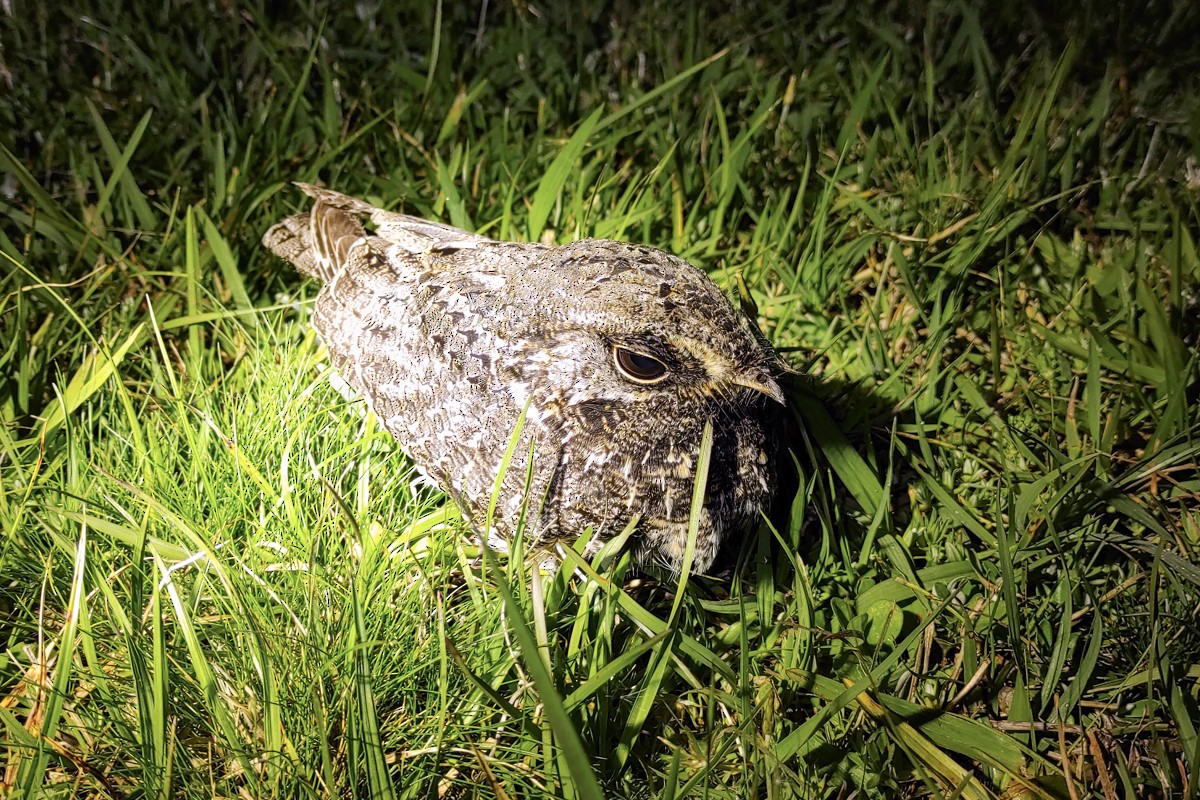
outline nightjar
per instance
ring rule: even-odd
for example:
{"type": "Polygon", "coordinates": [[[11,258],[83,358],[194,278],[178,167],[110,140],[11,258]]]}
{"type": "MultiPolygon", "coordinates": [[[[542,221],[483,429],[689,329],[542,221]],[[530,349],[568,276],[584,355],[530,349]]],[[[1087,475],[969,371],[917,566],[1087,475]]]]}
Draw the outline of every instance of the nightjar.
{"type": "Polygon", "coordinates": [[[509,539],[521,523],[528,541],[547,545],[594,530],[594,549],[639,517],[631,543],[638,563],[682,568],[697,459],[706,420],[714,425],[713,447],[693,565],[701,573],[711,565],[723,538],[756,522],[771,499],[777,468],[777,426],[784,397],[776,380],[784,366],[752,321],[735,309],[713,281],[683,260],[652,247],[591,238],[561,246],[497,241],[441,224],[381,209],[337,192],[298,183],[314,201],[310,212],[286,218],[265,233],[263,244],[305,273],[323,281],[311,318],[341,376],[364,398],[413,463],[453,498],[476,529],[482,529],[504,456],[523,410],[527,416],[499,491],[490,534],[509,539]]]}

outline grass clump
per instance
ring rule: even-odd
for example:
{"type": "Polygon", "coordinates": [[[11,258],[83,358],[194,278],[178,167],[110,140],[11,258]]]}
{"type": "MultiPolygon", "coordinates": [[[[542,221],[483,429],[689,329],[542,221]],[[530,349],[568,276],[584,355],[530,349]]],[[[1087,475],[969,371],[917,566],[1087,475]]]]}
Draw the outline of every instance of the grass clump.
{"type": "Polygon", "coordinates": [[[1200,580],[1198,150],[1193,9],[1095,6],[1067,21],[1025,5],[875,4],[870,16],[835,7],[791,16],[779,4],[613,10],[591,5],[355,7],[102,4],[9,16],[0,34],[0,264],[0,722],[0,786],[13,796],[778,797],[1190,797],[1199,785],[1200,580]],[[607,552],[593,564],[571,551],[555,576],[474,548],[453,508],[419,481],[372,418],[336,393],[302,309],[313,291],[257,245],[263,230],[295,205],[291,180],[311,180],[494,236],[564,241],[592,234],[658,244],[694,261],[757,309],[763,328],[802,376],[790,389],[796,474],[775,518],[729,550],[724,578],[690,577],[683,591],[632,576],[627,556],[607,552]]]}

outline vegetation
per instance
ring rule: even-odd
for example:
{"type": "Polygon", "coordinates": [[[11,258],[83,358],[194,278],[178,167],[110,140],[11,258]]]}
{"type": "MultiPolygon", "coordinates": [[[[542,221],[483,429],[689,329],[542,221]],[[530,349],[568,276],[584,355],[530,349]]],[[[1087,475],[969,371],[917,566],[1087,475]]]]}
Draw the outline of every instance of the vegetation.
{"type": "Polygon", "coordinates": [[[1113,798],[1196,797],[1200,787],[1200,290],[1200,98],[1197,6],[1085,2],[1069,13],[955,0],[838,4],[796,13],[784,3],[432,4],[119,3],[3,3],[0,19],[0,778],[0,793],[18,797],[304,797],[1113,798]],[[789,443],[797,469],[775,518],[729,549],[721,575],[658,583],[616,552],[545,575],[521,558],[480,552],[448,501],[423,486],[374,419],[329,386],[330,369],[304,318],[314,288],[257,244],[268,224],[302,204],[290,181],[312,181],[500,238],[565,241],[590,235],[654,243],[694,261],[747,303],[796,370],[789,443]]]}

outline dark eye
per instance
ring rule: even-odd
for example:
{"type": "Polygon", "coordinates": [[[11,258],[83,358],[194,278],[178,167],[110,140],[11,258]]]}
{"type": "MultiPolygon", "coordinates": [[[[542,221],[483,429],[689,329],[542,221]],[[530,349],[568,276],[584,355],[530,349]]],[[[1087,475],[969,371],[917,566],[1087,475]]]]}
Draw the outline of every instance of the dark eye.
{"type": "Polygon", "coordinates": [[[614,346],[613,351],[616,366],[623,376],[636,383],[656,383],[667,376],[667,368],[665,364],[655,357],[634,351],[618,346],[614,346]]]}

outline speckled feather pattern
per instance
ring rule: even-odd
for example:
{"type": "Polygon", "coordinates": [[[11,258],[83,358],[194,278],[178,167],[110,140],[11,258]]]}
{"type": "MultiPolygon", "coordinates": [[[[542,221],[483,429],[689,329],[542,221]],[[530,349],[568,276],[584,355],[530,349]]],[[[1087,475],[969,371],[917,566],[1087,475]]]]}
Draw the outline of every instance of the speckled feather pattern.
{"type": "Polygon", "coordinates": [[[772,434],[782,398],[775,380],[782,365],[752,322],[735,309],[710,278],[683,260],[651,247],[592,238],[561,246],[500,242],[436,223],[382,210],[343,194],[300,184],[315,201],[310,213],[289,217],[266,232],[264,245],[323,283],[311,319],[341,376],[364,397],[410,459],[456,501],[472,524],[481,529],[503,457],[523,408],[527,420],[501,487],[492,533],[510,538],[522,517],[531,541],[572,540],[591,526],[597,545],[621,531],[635,514],[640,518],[635,546],[638,559],[678,570],[683,560],[694,475],[704,423],[713,420],[714,447],[693,566],[702,572],[710,565],[723,538],[757,520],[773,492],[778,447],[772,434]],[[651,356],[667,370],[654,384],[632,380],[614,362],[618,347],[651,356]]]}

